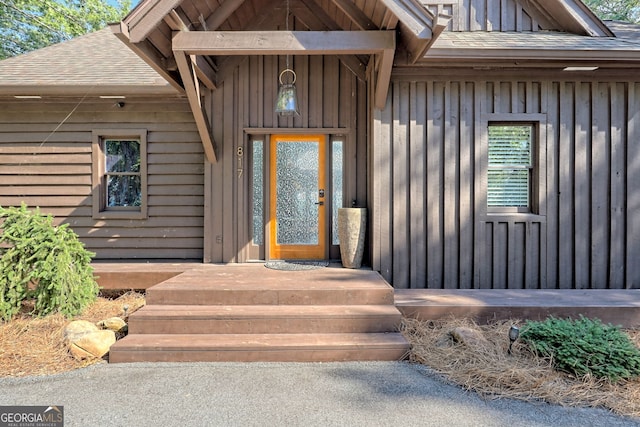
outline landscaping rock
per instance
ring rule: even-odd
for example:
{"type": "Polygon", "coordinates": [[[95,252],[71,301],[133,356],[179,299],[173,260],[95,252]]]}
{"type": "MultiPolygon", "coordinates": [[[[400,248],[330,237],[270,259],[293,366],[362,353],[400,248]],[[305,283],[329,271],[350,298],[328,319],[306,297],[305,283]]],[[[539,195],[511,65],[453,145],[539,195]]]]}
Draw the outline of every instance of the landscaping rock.
{"type": "Polygon", "coordinates": [[[116,341],[115,332],[110,330],[101,330],[94,324],[90,322],[81,320],[77,320],[69,323],[65,328],[64,335],[66,344],[67,344],[72,355],[79,360],[95,357],[100,358],[107,354],[110,348],[116,341]]]}
{"type": "Polygon", "coordinates": [[[65,327],[64,332],[64,339],[68,341],[70,340],[74,340],[89,333],[95,332],[99,330],[97,326],[91,322],[83,320],[76,320],[71,322],[65,327]]]}
{"type": "Polygon", "coordinates": [[[116,332],[123,332],[127,325],[123,319],[119,317],[112,317],[101,321],[96,324],[99,328],[109,330],[116,332]]]}
{"type": "Polygon", "coordinates": [[[480,330],[473,329],[468,327],[458,327],[453,329],[450,333],[454,340],[458,342],[472,347],[483,346],[487,346],[489,343],[480,330]]]}

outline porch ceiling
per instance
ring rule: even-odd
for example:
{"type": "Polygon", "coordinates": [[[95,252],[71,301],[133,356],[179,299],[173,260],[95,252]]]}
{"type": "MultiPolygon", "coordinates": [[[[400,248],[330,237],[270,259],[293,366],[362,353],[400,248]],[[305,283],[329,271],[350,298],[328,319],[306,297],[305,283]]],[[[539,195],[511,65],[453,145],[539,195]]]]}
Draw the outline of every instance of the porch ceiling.
{"type": "MultiPolygon", "coordinates": [[[[172,34],[177,31],[276,31],[285,29],[286,0],[273,1],[264,0],[143,0],[114,30],[123,41],[178,88],[183,87],[173,51],[172,34]]],[[[446,26],[450,17],[446,15],[435,15],[417,0],[289,0],[290,14],[288,25],[294,31],[375,31],[399,29],[400,43],[412,62],[422,57],[427,48],[446,26]]],[[[194,64],[199,77],[206,86],[215,87],[239,62],[238,57],[229,57],[229,51],[197,58],[194,64]]],[[[339,53],[343,63],[363,80],[371,56],[363,53],[350,58],[345,54],[339,53]]],[[[286,53],[273,51],[274,55],[286,53]]]]}
{"type": "Polygon", "coordinates": [[[374,104],[381,109],[385,103],[395,53],[397,49],[395,34],[399,29],[400,47],[412,63],[421,58],[432,43],[448,24],[450,16],[432,13],[418,0],[281,0],[275,2],[268,0],[144,0],[121,23],[112,27],[113,32],[173,85],[187,94],[202,140],[207,158],[211,163],[216,161],[215,145],[206,113],[201,103],[200,88],[201,84],[213,90],[247,55],[337,55],[346,67],[361,79],[373,78],[376,86],[374,104]],[[294,31],[282,31],[286,28],[294,31]]]}

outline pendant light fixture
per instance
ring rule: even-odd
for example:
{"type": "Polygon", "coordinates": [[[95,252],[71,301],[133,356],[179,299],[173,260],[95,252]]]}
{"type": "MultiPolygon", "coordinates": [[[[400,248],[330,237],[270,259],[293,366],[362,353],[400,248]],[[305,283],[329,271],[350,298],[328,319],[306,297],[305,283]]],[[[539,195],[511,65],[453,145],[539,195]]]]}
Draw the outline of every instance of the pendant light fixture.
{"type": "MultiPolygon", "coordinates": [[[[275,110],[277,114],[284,116],[299,115],[297,93],[295,84],[297,76],[294,70],[289,67],[289,56],[287,53],[286,58],[286,67],[279,75],[279,88],[277,96],[275,110]]],[[[286,17],[285,26],[287,33],[289,30],[289,0],[286,0],[286,17]]]]}

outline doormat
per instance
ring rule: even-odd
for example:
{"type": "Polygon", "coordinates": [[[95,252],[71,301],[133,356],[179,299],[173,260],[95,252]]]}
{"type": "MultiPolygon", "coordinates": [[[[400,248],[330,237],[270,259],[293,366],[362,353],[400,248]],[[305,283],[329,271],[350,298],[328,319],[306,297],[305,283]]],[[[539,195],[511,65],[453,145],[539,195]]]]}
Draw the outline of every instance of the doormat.
{"type": "Polygon", "coordinates": [[[277,261],[271,261],[264,263],[265,267],[276,270],[291,271],[312,270],[327,267],[330,263],[326,261],[311,261],[289,260],[279,260],[277,261]]]}

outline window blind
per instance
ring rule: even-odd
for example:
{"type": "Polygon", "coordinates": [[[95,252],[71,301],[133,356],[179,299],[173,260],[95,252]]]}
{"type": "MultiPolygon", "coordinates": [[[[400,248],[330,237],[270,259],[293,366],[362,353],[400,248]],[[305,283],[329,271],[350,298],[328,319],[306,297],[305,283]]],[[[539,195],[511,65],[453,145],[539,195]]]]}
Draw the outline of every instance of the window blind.
{"type": "Polygon", "coordinates": [[[532,162],[532,138],[533,130],[531,125],[490,125],[488,129],[489,136],[488,151],[488,159],[487,206],[492,207],[514,207],[519,208],[530,207],[530,197],[532,162]]]}

